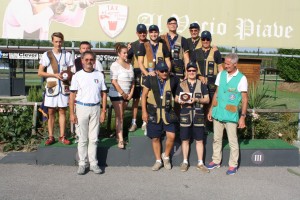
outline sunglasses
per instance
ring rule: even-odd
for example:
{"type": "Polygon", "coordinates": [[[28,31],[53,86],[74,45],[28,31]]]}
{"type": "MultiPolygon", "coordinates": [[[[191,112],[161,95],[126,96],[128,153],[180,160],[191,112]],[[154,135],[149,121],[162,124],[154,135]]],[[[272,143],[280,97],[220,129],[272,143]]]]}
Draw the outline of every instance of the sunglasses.
{"type": "Polygon", "coordinates": [[[210,41],[210,39],[205,38],[201,38],[201,41],[210,41]]]}
{"type": "Polygon", "coordinates": [[[159,70],[160,73],[168,73],[168,70],[159,70]]]}
{"type": "Polygon", "coordinates": [[[196,70],[187,70],[187,72],[196,72],[196,70]]]}
{"type": "Polygon", "coordinates": [[[147,34],[147,32],[138,32],[138,34],[147,34]]]}

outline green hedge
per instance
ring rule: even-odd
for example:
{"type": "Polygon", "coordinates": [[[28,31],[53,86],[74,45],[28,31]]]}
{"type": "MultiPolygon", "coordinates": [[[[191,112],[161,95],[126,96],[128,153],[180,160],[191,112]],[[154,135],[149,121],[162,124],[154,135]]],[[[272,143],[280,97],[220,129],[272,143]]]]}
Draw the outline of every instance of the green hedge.
{"type": "MultiPolygon", "coordinates": [[[[280,70],[279,76],[288,82],[299,82],[300,80],[300,58],[293,58],[279,57],[278,60],[277,65],[277,69],[280,70]]],[[[278,52],[279,54],[296,55],[300,55],[300,49],[279,49],[278,52]]]]}

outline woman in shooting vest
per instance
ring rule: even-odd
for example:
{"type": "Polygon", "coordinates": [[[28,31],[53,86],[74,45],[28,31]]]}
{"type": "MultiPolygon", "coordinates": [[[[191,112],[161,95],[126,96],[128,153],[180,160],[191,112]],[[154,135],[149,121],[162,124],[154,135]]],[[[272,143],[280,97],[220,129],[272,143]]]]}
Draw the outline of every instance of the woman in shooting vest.
{"type": "Polygon", "coordinates": [[[181,104],[180,119],[180,137],[182,141],[183,162],[182,162],[180,167],[181,171],[187,171],[189,166],[188,159],[189,147],[190,139],[193,138],[196,142],[196,148],[198,159],[197,169],[204,172],[208,173],[209,171],[205,166],[203,162],[203,157],[204,147],[203,143],[204,129],[204,119],[203,104],[209,104],[209,99],[208,90],[206,84],[202,84],[200,80],[197,80],[196,76],[197,72],[197,66],[195,62],[190,62],[187,66],[188,79],[181,82],[177,89],[176,93],[175,102],[181,104]]]}

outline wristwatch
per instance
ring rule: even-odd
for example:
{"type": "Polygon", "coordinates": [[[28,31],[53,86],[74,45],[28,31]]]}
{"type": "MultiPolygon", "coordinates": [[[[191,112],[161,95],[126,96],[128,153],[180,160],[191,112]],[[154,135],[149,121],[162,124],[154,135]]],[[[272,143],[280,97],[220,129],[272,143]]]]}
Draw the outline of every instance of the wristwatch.
{"type": "Polygon", "coordinates": [[[246,117],[246,114],[241,114],[242,117],[246,117]]]}

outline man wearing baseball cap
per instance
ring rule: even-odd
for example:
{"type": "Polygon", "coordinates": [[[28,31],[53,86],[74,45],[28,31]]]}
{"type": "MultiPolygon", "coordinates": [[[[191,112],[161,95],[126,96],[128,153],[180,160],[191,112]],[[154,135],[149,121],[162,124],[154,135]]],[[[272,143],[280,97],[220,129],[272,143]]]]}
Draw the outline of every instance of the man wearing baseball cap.
{"type": "Polygon", "coordinates": [[[209,170],[205,166],[203,162],[204,144],[203,145],[204,132],[204,128],[205,124],[204,121],[204,117],[203,104],[209,104],[209,97],[206,83],[202,85],[201,81],[196,79],[197,71],[197,65],[194,61],[187,64],[187,79],[181,82],[178,87],[176,93],[175,101],[181,105],[180,118],[180,136],[182,143],[183,161],[180,166],[180,170],[184,172],[188,170],[189,165],[188,160],[188,156],[190,145],[190,139],[193,138],[196,142],[196,151],[198,156],[197,169],[208,174],[209,170]]]}
{"type": "Polygon", "coordinates": [[[212,39],[211,33],[208,31],[204,31],[201,33],[201,37],[202,51],[200,51],[201,55],[201,58],[199,62],[201,74],[205,77],[205,83],[207,83],[209,91],[210,98],[211,100],[215,91],[215,85],[214,85],[218,72],[222,71],[223,69],[222,62],[222,58],[220,53],[219,50],[214,49],[211,45],[212,39]]]}
{"type": "Polygon", "coordinates": [[[150,40],[139,45],[139,47],[136,55],[138,56],[138,63],[141,71],[144,76],[149,76],[147,75],[156,76],[155,71],[155,67],[158,62],[165,62],[169,68],[170,69],[171,68],[170,57],[170,53],[168,50],[166,45],[161,42],[159,42],[159,29],[157,25],[150,25],[148,31],[149,29],[149,36],[150,40]]]}
{"type": "Polygon", "coordinates": [[[189,28],[191,37],[187,39],[188,46],[189,50],[190,60],[196,62],[199,68],[198,71],[198,78],[204,83],[208,83],[208,79],[210,83],[210,97],[212,98],[214,91],[212,85],[214,82],[216,75],[219,71],[223,70],[222,63],[222,58],[220,53],[216,47],[212,47],[211,44],[212,39],[210,31],[203,31],[200,38],[200,28],[199,24],[195,22],[191,24],[189,28]]]}
{"type": "Polygon", "coordinates": [[[177,35],[177,30],[178,26],[177,19],[174,17],[170,17],[167,21],[167,23],[168,33],[161,35],[161,37],[165,42],[167,44],[168,48],[171,53],[171,56],[172,72],[181,79],[184,79],[185,69],[186,66],[190,59],[189,60],[188,48],[186,38],[183,37],[178,34],[177,35]]]}
{"type": "MultiPolygon", "coordinates": [[[[136,34],[138,38],[136,41],[128,44],[128,61],[132,63],[132,65],[134,68],[135,85],[134,92],[132,98],[133,98],[132,109],[132,121],[130,129],[129,127],[129,132],[134,132],[137,128],[136,120],[137,116],[139,100],[140,100],[141,92],[142,88],[140,83],[141,79],[141,71],[138,64],[138,59],[137,54],[140,43],[141,44],[148,41],[147,38],[147,32],[148,34],[147,27],[143,24],[138,24],[136,28],[136,34]]],[[[146,128],[145,127],[146,123],[144,121],[142,127],[146,128]]]]}
{"type": "Polygon", "coordinates": [[[152,141],[152,146],[154,154],[156,160],[152,168],[153,171],[157,171],[164,165],[165,168],[169,170],[172,168],[170,161],[170,154],[174,144],[175,136],[175,123],[177,123],[178,119],[173,109],[172,103],[174,94],[175,94],[178,83],[178,79],[169,76],[169,68],[165,62],[158,62],[155,68],[156,76],[147,76],[144,82],[144,86],[142,94],[142,119],[147,122],[147,135],[152,141]],[[166,132],[166,138],[165,151],[161,155],[161,137],[164,132],[166,132]]]}

